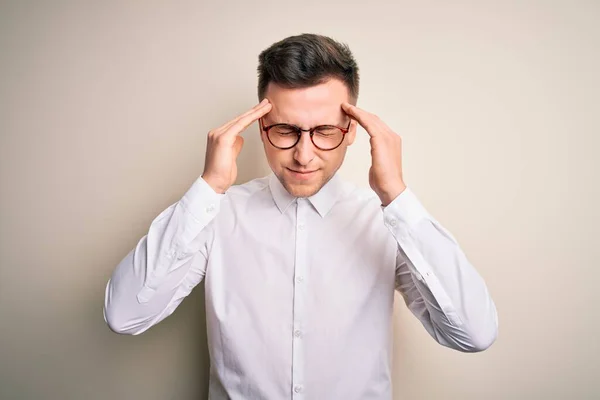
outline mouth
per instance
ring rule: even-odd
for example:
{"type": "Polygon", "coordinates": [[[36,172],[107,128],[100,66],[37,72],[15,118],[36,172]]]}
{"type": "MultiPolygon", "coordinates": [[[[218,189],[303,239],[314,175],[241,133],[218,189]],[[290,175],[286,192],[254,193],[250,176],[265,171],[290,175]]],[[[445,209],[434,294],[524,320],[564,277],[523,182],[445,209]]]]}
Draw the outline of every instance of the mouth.
{"type": "Polygon", "coordinates": [[[286,168],[294,178],[301,180],[307,180],[311,178],[315,175],[318,170],[309,170],[303,171],[293,170],[289,168],[286,168]]]}

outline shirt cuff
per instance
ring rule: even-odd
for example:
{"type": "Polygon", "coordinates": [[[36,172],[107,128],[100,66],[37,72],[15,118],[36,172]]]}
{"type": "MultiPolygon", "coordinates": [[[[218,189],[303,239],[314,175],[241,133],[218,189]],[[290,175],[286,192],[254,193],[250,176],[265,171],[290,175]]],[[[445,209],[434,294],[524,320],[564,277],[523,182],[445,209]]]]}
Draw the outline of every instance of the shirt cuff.
{"type": "MultiPolygon", "coordinates": [[[[221,202],[225,194],[219,194],[200,176],[192,185],[184,195],[180,202],[188,214],[192,217],[192,221],[187,221],[191,225],[184,231],[187,233],[197,234],[198,230],[202,229],[206,226],[213,220],[220,210],[221,202]]],[[[183,241],[186,243],[193,238],[189,237],[183,241]]]]}
{"type": "Polygon", "coordinates": [[[405,237],[412,227],[416,226],[417,223],[424,219],[429,219],[432,217],[419,200],[414,192],[407,186],[404,191],[397,196],[391,203],[386,206],[382,206],[385,225],[389,228],[397,239],[405,237]]]}

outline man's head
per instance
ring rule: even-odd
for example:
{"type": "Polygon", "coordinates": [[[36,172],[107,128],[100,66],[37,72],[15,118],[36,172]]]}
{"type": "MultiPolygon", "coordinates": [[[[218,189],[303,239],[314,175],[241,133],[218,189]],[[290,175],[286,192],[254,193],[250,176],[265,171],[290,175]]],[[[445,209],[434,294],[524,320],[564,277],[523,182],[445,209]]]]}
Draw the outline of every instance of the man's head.
{"type": "MultiPolygon", "coordinates": [[[[319,191],[331,178],[342,164],[347,148],[355,139],[357,122],[353,119],[346,134],[345,131],[351,120],[340,107],[344,101],[356,105],[359,83],[358,67],[348,47],[327,37],[313,34],[304,34],[287,38],[270,46],[259,55],[259,76],[258,93],[259,101],[267,97],[272,105],[272,110],[260,120],[261,136],[269,164],[274,173],[289,193],[297,197],[308,197],[319,191]],[[275,147],[266,132],[261,128],[280,123],[292,124],[302,129],[309,129],[321,125],[334,125],[342,128],[341,144],[333,150],[321,150],[314,145],[308,131],[302,133],[298,142],[293,148],[283,149],[275,147]],[[293,171],[305,172],[313,171],[307,174],[298,174],[293,171]]],[[[312,139],[319,144],[316,131],[312,139]]],[[[274,135],[272,129],[269,135],[274,135]]]]}

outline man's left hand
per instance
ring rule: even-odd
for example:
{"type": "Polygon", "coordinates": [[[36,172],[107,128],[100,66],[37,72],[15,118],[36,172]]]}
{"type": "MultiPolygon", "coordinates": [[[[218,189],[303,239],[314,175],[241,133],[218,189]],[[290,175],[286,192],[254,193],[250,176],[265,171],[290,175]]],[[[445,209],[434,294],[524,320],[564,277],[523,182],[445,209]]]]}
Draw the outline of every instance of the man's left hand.
{"type": "Polygon", "coordinates": [[[406,189],[402,174],[402,138],[388,127],[378,116],[363,110],[346,102],[341,104],[344,112],[357,121],[366,131],[370,137],[372,164],[369,173],[369,184],[379,197],[384,207],[390,203],[401,193],[406,189]]]}

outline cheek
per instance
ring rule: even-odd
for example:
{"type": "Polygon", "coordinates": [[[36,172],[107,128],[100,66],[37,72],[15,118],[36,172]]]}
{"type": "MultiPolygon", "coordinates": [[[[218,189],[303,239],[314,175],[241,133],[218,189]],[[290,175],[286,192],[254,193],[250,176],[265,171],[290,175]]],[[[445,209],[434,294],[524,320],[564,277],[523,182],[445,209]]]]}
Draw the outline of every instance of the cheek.
{"type": "Polygon", "coordinates": [[[273,170],[277,171],[283,168],[282,165],[285,165],[289,164],[287,157],[287,153],[283,151],[279,151],[272,147],[269,142],[264,142],[264,147],[265,153],[268,163],[273,170]]]}
{"type": "Polygon", "coordinates": [[[341,148],[341,147],[329,153],[325,155],[324,156],[324,160],[329,169],[337,169],[343,161],[346,152],[346,148],[341,148]]]}
{"type": "Polygon", "coordinates": [[[341,146],[336,149],[332,151],[326,152],[323,155],[323,159],[327,161],[329,163],[335,163],[339,161],[343,156],[344,154],[344,150],[341,146]]]}

